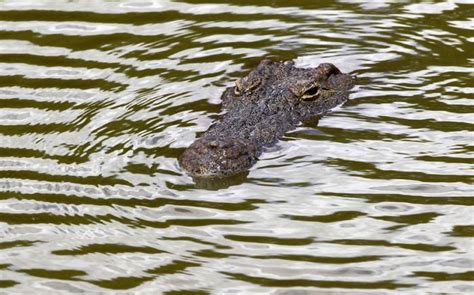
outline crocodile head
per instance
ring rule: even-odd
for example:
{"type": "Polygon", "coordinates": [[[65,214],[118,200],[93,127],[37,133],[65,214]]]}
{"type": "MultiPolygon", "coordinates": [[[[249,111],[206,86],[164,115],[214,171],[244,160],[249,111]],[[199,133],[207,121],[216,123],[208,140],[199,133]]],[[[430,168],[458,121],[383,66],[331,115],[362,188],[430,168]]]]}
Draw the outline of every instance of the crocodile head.
{"type": "Polygon", "coordinates": [[[242,103],[247,104],[252,102],[256,102],[260,103],[265,102],[272,104],[280,102],[279,98],[284,98],[292,103],[292,105],[299,104],[304,101],[311,102],[315,104],[319,104],[321,100],[325,101],[330,100],[341,101],[340,96],[347,98],[348,91],[353,87],[353,80],[350,75],[342,73],[337,67],[330,63],[323,63],[314,68],[296,68],[293,61],[277,62],[267,59],[263,59],[256,68],[247,75],[237,80],[234,87],[230,87],[224,93],[222,99],[224,103],[224,108],[230,108],[234,105],[241,107],[242,103]]]}
{"type": "Polygon", "coordinates": [[[191,145],[182,155],[179,160],[182,167],[192,176],[200,177],[233,175],[248,170],[256,161],[258,156],[262,153],[263,147],[273,144],[286,132],[295,128],[300,122],[328,112],[334,107],[347,100],[349,91],[353,84],[351,75],[344,74],[332,64],[324,63],[314,68],[297,68],[292,61],[276,62],[264,58],[258,66],[247,75],[237,80],[234,86],[227,88],[222,95],[223,107],[226,111],[223,117],[191,145]]]}

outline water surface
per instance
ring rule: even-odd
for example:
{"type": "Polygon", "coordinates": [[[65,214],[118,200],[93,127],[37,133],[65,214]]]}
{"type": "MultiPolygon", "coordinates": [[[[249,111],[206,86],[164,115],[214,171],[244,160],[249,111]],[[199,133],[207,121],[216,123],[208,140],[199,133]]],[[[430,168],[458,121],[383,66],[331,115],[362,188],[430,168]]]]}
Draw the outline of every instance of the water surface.
{"type": "Polygon", "coordinates": [[[248,293],[323,292],[379,293],[428,292],[473,292],[474,268],[474,196],[474,97],[474,6],[467,1],[451,0],[417,3],[420,1],[221,1],[217,0],[147,1],[10,1],[0,1],[0,287],[6,292],[119,292],[248,293]],[[247,176],[205,187],[196,183],[179,168],[176,157],[220,116],[220,93],[265,57],[295,60],[298,66],[313,67],[324,61],[336,64],[341,70],[359,76],[350,101],[319,121],[317,126],[302,126],[286,135],[277,146],[268,150],[247,176]]]}

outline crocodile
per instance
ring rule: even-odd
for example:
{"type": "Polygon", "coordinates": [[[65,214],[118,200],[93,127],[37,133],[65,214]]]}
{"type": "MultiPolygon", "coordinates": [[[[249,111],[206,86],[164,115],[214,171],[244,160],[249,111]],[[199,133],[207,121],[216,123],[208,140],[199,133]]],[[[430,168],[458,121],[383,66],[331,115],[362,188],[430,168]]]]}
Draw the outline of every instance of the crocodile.
{"type": "Polygon", "coordinates": [[[222,96],[222,107],[225,112],[219,121],[211,126],[204,134],[193,142],[183,153],[179,158],[180,165],[191,177],[225,177],[246,172],[254,165],[266,147],[273,145],[287,132],[295,128],[303,122],[320,117],[347,100],[349,96],[349,91],[353,86],[353,79],[351,75],[342,73],[337,67],[330,63],[323,63],[314,68],[302,68],[296,67],[294,61],[275,61],[268,59],[264,59],[247,75],[237,80],[234,86],[226,88],[222,96]]]}

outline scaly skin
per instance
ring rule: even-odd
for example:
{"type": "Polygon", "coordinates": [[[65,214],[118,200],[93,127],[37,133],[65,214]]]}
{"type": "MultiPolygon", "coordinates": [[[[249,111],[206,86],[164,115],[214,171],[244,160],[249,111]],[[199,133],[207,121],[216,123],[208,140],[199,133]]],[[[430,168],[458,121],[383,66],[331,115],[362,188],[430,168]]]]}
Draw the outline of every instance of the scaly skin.
{"type": "Polygon", "coordinates": [[[232,175],[246,171],[256,162],[264,147],[274,144],[288,131],[294,129],[302,122],[324,114],[348,99],[349,90],[354,86],[351,75],[341,73],[334,65],[326,63],[314,68],[295,68],[293,61],[277,62],[265,59],[260,62],[258,66],[246,76],[236,81],[236,85],[225,90],[222,96],[222,105],[226,112],[222,118],[186,149],[179,159],[180,165],[193,177],[219,177],[232,175]]]}

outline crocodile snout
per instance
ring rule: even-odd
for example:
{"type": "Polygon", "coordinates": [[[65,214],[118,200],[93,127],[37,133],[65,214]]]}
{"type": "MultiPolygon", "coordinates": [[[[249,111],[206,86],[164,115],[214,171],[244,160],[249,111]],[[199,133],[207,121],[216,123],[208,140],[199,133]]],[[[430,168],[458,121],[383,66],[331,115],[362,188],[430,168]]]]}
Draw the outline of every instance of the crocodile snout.
{"type": "Polygon", "coordinates": [[[208,138],[204,137],[197,140],[183,153],[179,160],[182,167],[191,175],[196,177],[219,176],[223,176],[245,171],[251,167],[256,162],[257,156],[257,150],[255,144],[248,140],[233,138],[208,138]]]}

